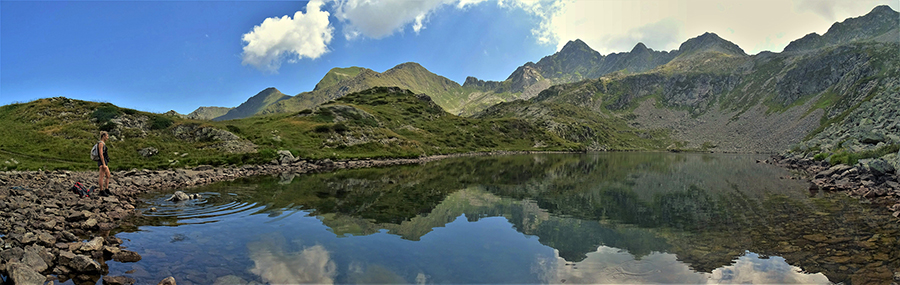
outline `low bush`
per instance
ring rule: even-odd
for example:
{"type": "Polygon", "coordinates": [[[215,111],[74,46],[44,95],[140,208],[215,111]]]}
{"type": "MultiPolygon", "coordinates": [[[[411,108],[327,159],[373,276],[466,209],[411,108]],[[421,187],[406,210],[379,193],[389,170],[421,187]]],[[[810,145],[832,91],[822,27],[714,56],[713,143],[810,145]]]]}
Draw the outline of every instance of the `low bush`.
{"type": "Polygon", "coordinates": [[[165,129],[172,125],[174,122],[171,118],[164,116],[154,116],[152,119],[150,129],[152,130],[156,130],[165,129]]]}

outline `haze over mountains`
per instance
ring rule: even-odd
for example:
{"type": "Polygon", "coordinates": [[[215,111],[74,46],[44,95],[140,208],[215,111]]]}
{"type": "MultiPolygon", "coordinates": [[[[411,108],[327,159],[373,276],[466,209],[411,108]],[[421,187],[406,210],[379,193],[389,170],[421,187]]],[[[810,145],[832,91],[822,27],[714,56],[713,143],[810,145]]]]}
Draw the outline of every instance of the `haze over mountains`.
{"type": "MultiPolygon", "coordinates": [[[[534,122],[565,124],[551,109],[560,110],[562,104],[588,109],[603,117],[626,118],[634,129],[667,130],[689,147],[706,147],[723,151],[779,151],[823,132],[828,124],[850,117],[862,103],[872,101],[890,101],[898,85],[897,57],[900,40],[900,15],[887,6],[878,6],[866,15],[836,23],[823,35],[811,34],[792,42],[781,53],[765,52],[749,56],[737,45],[713,33],[706,33],[686,41],[675,51],[655,51],[638,42],[631,51],[602,55],[579,40],[569,41],[559,52],[520,66],[505,81],[485,81],[469,76],[462,85],[431,72],[417,63],[403,63],[381,73],[362,67],[335,68],[328,72],[312,91],[288,96],[271,87],[250,98],[247,102],[212,119],[225,120],[272,113],[296,112],[312,108],[345,95],[378,86],[398,87],[427,95],[448,112],[465,116],[487,117],[516,114],[534,122]],[[520,99],[523,103],[498,104],[520,99]]],[[[861,149],[866,148],[861,139],[849,144],[861,149]]],[[[882,129],[883,136],[888,138],[893,129],[882,129]]],[[[835,142],[817,142],[836,148],[835,142]]]]}

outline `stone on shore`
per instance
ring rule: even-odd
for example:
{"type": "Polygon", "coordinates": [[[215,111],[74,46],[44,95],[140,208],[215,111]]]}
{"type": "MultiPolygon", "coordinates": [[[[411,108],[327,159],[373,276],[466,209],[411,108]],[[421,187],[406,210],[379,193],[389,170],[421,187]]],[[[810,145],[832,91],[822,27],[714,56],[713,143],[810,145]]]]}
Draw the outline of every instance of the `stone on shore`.
{"type": "Polygon", "coordinates": [[[140,261],[142,257],[137,253],[132,251],[124,250],[122,250],[112,255],[113,260],[120,262],[135,262],[140,261]]]}
{"type": "Polygon", "coordinates": [[[11,263],[7,265],[7,270],[10,278],[14,284],[42,284],[46,281],[46,277],[40,273],[36,270],[27,265],[19,263],[11,263]]]}

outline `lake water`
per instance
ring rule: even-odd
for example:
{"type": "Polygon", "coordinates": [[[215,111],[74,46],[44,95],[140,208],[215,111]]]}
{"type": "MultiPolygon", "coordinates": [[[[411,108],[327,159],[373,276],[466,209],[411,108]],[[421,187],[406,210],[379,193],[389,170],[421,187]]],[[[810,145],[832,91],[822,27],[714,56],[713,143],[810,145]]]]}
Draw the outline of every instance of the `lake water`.
{"type": "Polygon", "coordinates": [[[116,235],[144,258],[137,263],[108,262],[110,274],[131,276],[140,282],[153,284],[172,275],[178,284],[335,283],[704,283],[890,283],[900,266],[898,224],[884,208],[863,204],[840,193],[810,193],[805,182],[789,179],[790,173],[770,165],[756,163],[758,155],[646,153],[601,153],[597,154],[545,154],[455,158],[419,165],[338,171],[330,173],[247,178],[184,191],[203,194],[203,200],[175,203],[164,201],[168,193],[156,193],[146,197],[144,216],[116,235]]]}

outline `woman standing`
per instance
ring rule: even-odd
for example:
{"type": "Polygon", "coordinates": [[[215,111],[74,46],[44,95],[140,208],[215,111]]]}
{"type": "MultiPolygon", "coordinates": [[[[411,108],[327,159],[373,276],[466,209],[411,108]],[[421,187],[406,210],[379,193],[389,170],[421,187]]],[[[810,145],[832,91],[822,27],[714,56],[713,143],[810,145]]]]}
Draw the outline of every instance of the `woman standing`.
{"type": "Polygon", "coordinates": [[[108,133],[105,131],[100,131],[100,140],[98,143],[99,161],[98,159],[99,175],[99,181],[100,193],[107,193],[108,189],[109,181],[111,176],[110,171],[108,166],[109,158],[105,142],[108,138],[108,133]]]}

